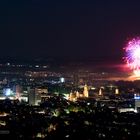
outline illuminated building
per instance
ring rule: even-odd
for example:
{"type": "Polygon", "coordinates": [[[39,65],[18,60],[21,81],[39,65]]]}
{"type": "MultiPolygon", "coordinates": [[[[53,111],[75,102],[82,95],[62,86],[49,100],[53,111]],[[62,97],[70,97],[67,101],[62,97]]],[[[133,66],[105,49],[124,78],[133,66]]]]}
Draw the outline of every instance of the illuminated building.
{"type": "Polygon", "coordinates": [[[34,105],[32,106],[36,105],[40,105],[39,104],[41,101],[41,94],[37,93],[34,88],[32,89],[29,88],[28,92],[29,96],[29,105],[34,105]]]}
{"type": "Polygon", "coordinates": [[[20,101],[28,102],[28,99],[27,90],[25,94],[22,88],[22,86],[18,85],[17,85],[15,87],[15,98],[19,100],[20,101]]]}
{"type": "Polygon", "coordinates": [[[48,90],[47,88],[28,88],[29,100],[29,104],[32,105],[39,105],[41,102],[41,97],[44,96],[45,98],[46,94],[47,96],[48,90]]]}
{"type": "Polygon", "coordinates": [[[103,90],[99,89],[99,94],[97,95],[101,96],[102,95],[102,91],[103,90]]]}
{"type": "Polygon", "coordinates": [[[76,94],[71,91],[71,93],[69,95],[69,100],[72,101],[76,101],[77,99],[76,94]]]}
{"type": "Polygon", "coordinates": [[[61,83],[64,83],[65,82],[65,78],[61,77],[60,80],[61,83]]]}
{"type": "Polygon", "coordinates": [[[116,95],[119,94],[119,89],[117,88],[116,87],[115,92],[116,95]]]}
{"type": "Polygon", "coordinates": [[[45,100],[47,100],[45,99],[49,97],[48,93],[48,89],[46,88],[35,88],[36,100],[40,101],[38,102],[43,102],[41,101],[45,100]]]}
{"type": "Polygon", "coordinates": [[[71,93],[69,95],[69,100],[72,101],[77,101],[78,98],[83,97],[84,97],[82,93],[81,95],[78,91],[72,92],[71,90],[71,93]]]}
{"type": "Polygon", "coordinates": [[[77,90],[76,95],[76,97],[79,98],[80,96],[80,94],[77,90]]]}
{"type": "Polygon", "coordinates": [[[28,91],[28,99],[29,105],[35,105],[35,90],[30,88],[29,86],[28,91]]]}
{"type": "Polygon", "coordinates": [[[135,105],[135,109],[138,110],[139,113],[139,109],[137,108],[140,108],[140,95],[138,94],[134,94],[135,105]]]}
{"type": "Polygon", "coordinates": [[[77,101],[78,98],[87,97],[89,97],[88,86],[86,84],[84,87],[83,93],[79,93],[78,91],[72,92],[71,90],[71,93],[69,95],[69,100],[72,101],[77,101]]]}
{"type": "Polygon", "coordinates": [[[72,101],[77,101],[78,98],[89,97],[88,86],[86,84],[84,87],[83,93],[79,93],[78,91],[72,92],[71,90],[71,93],[69,95],[69,100],[72,101]]]}
{"type": "Polygon", "coordinates": [[[45,93],[46,95],[48,93],[48,89],[46,88],[35,88],[35,92],[39,94],[45,93]]]}
{"type": "MultiPolygon", "coordinates": [[[[35,89],[35,105],[39,105],[40,102],[41,104],[41,91],[43,90],[36,88],[35,89]]],[[[43,93],[43,92],[42,91],[42,93],[43,93]]]]}
{"type": "Polygon", "coordinates": [[[86,86],[85,84],[83,93],[84,97],[89,97],[88,88],[87,84],[86,86]]]}
{"type": "Polygon", "coordinates": [[[22,91],[22,90],[21,86],[17,85],[16,86],[16,90],[15,88],[16,92],[15,90],[16,93],[16,97],[19,99],[21,95],[22,91]]]}

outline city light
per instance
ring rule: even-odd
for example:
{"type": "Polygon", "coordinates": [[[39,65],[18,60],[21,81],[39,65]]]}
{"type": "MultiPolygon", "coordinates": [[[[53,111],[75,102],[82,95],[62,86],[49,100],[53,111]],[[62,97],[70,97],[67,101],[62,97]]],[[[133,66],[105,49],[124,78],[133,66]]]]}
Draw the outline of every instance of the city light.
{"type": "Polygon", "coordinates": [[[62,76],[60,79],[61,84],[62,83],[66,82],[65,81],[65,80],[62,76]]]}
{"type": "Polygon", "coordinates": [[[4,95],[6,96],[10,96],[14,93],[13,92],[10,88],[5,88],[3,91],[4,95]]]}

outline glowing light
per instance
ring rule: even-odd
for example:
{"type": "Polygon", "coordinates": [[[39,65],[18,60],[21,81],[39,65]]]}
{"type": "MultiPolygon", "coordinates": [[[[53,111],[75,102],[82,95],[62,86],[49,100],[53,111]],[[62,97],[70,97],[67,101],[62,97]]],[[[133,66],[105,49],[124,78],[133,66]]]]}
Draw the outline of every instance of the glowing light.
{"type": "Polygon", "coordinates": [[[134,94],[134,99],[136,100],[140,100],[140,95],[134,94]]]}
{"type": "Polygon", "coordinates": [[[136,77],[140,77],[140,38],[138,37],[136,38],[134,38],[128,42],[126,47],[124,49],[126,53],[126,57],[124,57],[125,62],[127,63],[131,70],[132,68],[133,72],[136,76],[136,77]]]}
{"type": "Polygon", "coordinates": [[[62,83],[66,82],[65,81],[65,80],[62,76],[60,79],[61,84],[62,83]]]}
{"type": "Polygon", "coordinates": [[[140,70],[135,70],[133,71],[135,76],[138,77],[140,77],[140,70]]]}
{"type": "Polygon", "coordinates": [[[7,88],[3,90],[5,96],[10,96],[11,94],[11,89],[9,88],[7,88]]]}

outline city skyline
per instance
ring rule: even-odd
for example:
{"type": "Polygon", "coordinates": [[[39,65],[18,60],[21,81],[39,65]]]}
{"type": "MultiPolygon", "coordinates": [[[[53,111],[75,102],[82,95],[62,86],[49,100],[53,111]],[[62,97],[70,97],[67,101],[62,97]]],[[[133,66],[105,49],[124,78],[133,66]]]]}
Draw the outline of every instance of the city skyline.
{"type": "Polygon", "coordinates": [[[79,139],[90,140],[95,139],[99,140],[103,139],[107,140],[124,139],[138,139],[140,136],[140,123],[139,119],[140,115],[140,23],[140,1],[133,0],[119,0],[115,1],[109,0],[95,0],[91,1],[85,0],[66,1],[56,0],[51,1],[47,0],[26,0],[12,1],[0,1],[0,139],[27,139],[68,140],[79,139]]]}

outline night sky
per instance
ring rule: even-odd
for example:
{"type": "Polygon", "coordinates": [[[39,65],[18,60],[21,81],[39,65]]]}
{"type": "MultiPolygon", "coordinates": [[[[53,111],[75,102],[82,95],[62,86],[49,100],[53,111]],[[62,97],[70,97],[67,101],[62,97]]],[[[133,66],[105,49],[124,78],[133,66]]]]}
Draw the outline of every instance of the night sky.
{"type": "Polygon", "coordinates": [[[55,0],[33,0],[28,2],[19,0],[20,1],[13,1],[0,1],[0,57],[15,57],[19,58],[24,57],[32,58],[36,57],[57,57],[73,59],[80,59],[78,58],[86,59],[101,60],[105,61],[112,60],[117,60],[121,61],[123,54],[124,56],[122,49],[129,38],[134,37],[140,35],[140,2],[125,0],[116,0],[116,2],[112,0],[108,0],[76,1],[71,1],[67,0],[63,1],[55,0]]]}

